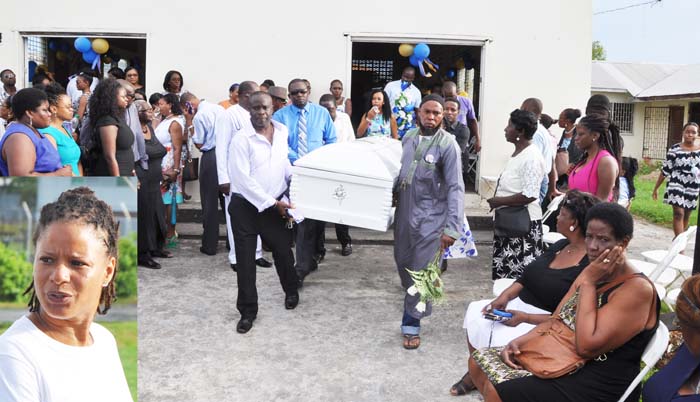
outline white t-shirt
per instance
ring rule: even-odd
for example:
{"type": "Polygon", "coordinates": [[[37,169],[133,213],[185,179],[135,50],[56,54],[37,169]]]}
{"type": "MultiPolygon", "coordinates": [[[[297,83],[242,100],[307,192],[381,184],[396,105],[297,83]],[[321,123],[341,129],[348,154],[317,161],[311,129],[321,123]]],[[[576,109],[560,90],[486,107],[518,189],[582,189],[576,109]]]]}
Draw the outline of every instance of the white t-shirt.
{"type": "Polygon", "coordinates": [[[532,221],[542,219],[542,212],[539,202],[540,187],[545,174],[545,163],[542,157],[540,150],[533,142],[516,156],[509,159],[504,170],[501,175],[498,184],[496,196],[503,197],[521,193],[527,197],[536,199],[528,205],[528,212],[532,221]]]}
{"type": "Polygon", "coordinates": [[[90,332],[94,341],[92,345],[84,347],[69,346],[53,339],[37,328],[25,315],[16,321],[12,325],[0,338],[0,399],[5,402],[133,402],[118,353],[115,339],[107,329],[96,323],[91,323],[90,332]]]}
{"type": "Polygon", "coordinates": [[[356,139],[353,127],[350,118],[346,113],[336,110],[336,118],[334,121],[334,125],[336,129],[336,137],[338,143],[354,141],[356,139]]]}
{"type": "Polygon", "coordinates": [[[537,130],[533,136],[532,140],[532,144],[537,146],[539,149],[544,161],[545,165],[545,174],[548,175],[552,168],[554,157],[554,151],[550,137],[549,131],[540,123],[538,123],[537,130]]]}

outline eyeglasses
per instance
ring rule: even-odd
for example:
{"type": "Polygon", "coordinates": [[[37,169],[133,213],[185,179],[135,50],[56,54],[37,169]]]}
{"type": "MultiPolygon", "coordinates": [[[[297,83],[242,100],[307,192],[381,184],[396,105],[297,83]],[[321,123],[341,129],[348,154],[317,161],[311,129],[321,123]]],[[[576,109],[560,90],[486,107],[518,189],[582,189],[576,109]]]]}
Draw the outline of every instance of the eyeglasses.
{"type": "Polygon", "coordinates": [[[15,75],[13,74],[7,74],[2,76],[6,79],[15,78],[15,75]]]}
{"type": "Polygon", "coordinates": [[[307,90],[299,89],[301,90],[298,90],[290,91],[290,95],[295,96],[293,95],[306,94],[307,92],[307,90]]]}

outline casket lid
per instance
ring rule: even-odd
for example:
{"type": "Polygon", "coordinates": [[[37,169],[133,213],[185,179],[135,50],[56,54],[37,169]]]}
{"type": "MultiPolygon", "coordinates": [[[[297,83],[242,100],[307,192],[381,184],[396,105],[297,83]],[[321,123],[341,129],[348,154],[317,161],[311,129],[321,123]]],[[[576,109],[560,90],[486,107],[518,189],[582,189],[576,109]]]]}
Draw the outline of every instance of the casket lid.
{"type": "Polygon", "coordinates": [[[297,160],[294,165],[298,167],[333,172],[350,175],[389,181],[393,181],[398,175],[400,170],[402,149],[400,141],[383,137],[369,137],[350,142],[336,143],[324,146],[312,152],[297,160]]]}

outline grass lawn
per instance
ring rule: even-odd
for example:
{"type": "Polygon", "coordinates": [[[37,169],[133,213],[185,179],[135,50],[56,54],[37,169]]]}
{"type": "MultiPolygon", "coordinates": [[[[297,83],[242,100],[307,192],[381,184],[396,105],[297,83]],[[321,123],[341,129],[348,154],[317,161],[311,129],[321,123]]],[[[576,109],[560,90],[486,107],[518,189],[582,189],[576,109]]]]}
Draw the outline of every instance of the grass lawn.
{"type": "MultiPolygon", "coordinates": [[[[127,322],[102,322],[101,325],[105,326],[116,338],[119,353],[125,373],[128,384],[134,401],[137,401],[137,321],[129,321],[127,322]]],[[[12,323],[6,322],[0,322],[0,334],[4,332],[12,323]]]]}
{"type": "MultiPolygon", "coordinates": [[[[647,178],[650,176],[636,176],[635,181],[636,195],[632,203],[630,211],[633,215],[643,218],[649,222],[670,228],[672,227],[673,214],[672,207],[663,203],[663,196],[666,186],[666,182],[659,188],[658,193],[659,197],[657,201],[654,201],[651,196],[656,180],[658,173],[654,172],[653,178],[647,178]]],[[[690,225],[695,225],[697,221],[697,209],[691,214],[690,225]]]]}

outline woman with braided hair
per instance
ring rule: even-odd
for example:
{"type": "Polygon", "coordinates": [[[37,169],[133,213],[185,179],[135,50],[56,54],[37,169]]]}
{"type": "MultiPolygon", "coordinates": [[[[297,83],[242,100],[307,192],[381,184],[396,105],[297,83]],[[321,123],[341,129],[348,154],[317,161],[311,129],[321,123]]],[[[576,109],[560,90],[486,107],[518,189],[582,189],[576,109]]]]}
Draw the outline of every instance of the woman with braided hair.
{"type": "Polygon", "coordinates": [[[43,206],[34,238],[35,252],[33,279],[25,294],[30,294],[29,314],[17,320],[0,338],[0,393],[3,401],[13,402],[26,401],[108,401],[121,402],[132,401],[113,335],[94,321],[95,314],[106,314],[115,299],[115,282],[118,258],[118,224],[109,205],[95,197],[93,191],[84,186],[62,192],[57,201],[43,206]]]}
{"type": "Polygon", "coordinates": [[[662,402],[672,401],[685,402],[700,402],[700,275],[694,275],[687,279],[682,286],[676,302],[676,316],[683,338],[683,344],[679,347],[671,361],[645,383],[643,390],[643,401],[662,402]]]}
{"type": "Polygon", "coordinates": [[[573,167],[569,173],[569,189],[576,189],[580,191],[591,193],[603,201],[613,201],[613,190],[618,176],[622,147],[622,141],[617,127],[611,123],[606,116],[599,114],[589,114],[580,120],[577,126],[577,134],[574,141],[577,147],[583,151],[582,157],[573,167]]]}

